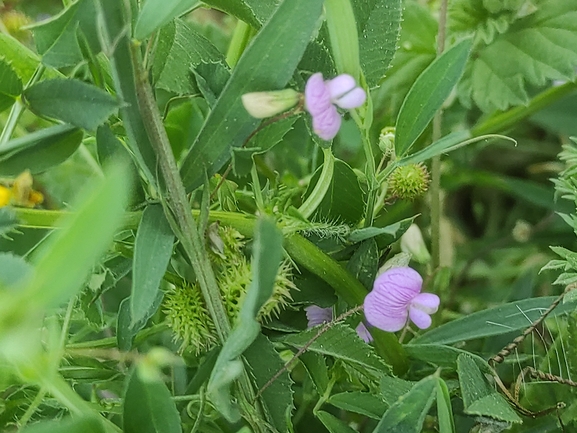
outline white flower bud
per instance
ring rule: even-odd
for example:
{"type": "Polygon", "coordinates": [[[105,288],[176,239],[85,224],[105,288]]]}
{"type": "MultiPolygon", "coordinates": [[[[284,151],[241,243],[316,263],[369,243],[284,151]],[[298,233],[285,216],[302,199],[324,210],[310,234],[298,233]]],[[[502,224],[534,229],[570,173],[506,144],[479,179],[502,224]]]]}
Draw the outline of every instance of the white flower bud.
{"type": "Polygon", "coordinates": [[[402,251],[411,254],[414,260],[422,264],[428,263],[431,259],[431,257],[428,251],[419,228],[416,224],[412,224],[406,232],[401,236],[400,245],[402,251]]]}
{"type": "Polygon", "coordinates": [[[267,118],[283,112],[293,107],[298,103],[300,94],[291,88],[278,91],[258,92],[249,93],[242,95],[242,102],[245,108],[250,115],[256,118],[267,118]]]}

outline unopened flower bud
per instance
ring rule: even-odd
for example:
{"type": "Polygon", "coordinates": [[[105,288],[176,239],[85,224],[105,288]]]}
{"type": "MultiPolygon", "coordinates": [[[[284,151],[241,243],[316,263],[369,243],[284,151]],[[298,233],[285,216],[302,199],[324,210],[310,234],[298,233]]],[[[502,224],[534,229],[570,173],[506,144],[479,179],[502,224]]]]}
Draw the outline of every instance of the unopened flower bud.
{"type": "Polygon", "coordinates": [[[378,145],[380,149],[386,157],[387,156],[394,154],[395,136],[395,127],[386,127],[381,130],[379,137],[378,145]]]}
{"type": "Polygon", "coordinates": [[[413,259],[419,263],[424,264],[430,261],[431,257],[425,244],[420,228],[415,224],[411,224],[408,230],[401,236],[400,245],[402,251],[411,254],[413,259]]]}
{"type": "Polygon", "coordinates": [[[245,108],[250,115],[256,118],[267,118],[283,112],[293,107],[298,103],[300,94],[291,88],[277,91],[257,92],[247,93],[241,96],[242,102],[245,108]]]}

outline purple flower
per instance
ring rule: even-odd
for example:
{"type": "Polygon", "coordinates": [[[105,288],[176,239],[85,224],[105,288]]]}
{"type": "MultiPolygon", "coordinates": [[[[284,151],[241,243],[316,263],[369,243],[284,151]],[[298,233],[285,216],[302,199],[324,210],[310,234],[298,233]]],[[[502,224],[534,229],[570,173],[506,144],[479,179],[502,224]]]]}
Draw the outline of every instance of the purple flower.
{"type": "Polygon", "coordinates": [[[309,79],[305,87],[305,105],[312,117],[314,132],[320,137],[325,140],[330,140],[336,136],[341,124],[341,117],[337,110],[336,106],[345,109],[352,109],[360,106],[366,101],[366,94],[364,90],[356,85],[354,78],[347,74],[342,74],[331,80],[323,80],[323,73],[315,73],[309,79]]]}
{"type": "MultiPolygon", "coordinates": [[[[310,306],[305,308],[306,315],[308,320],[308,329],[318,325],[329,322],[333,319],[333,311],[331,307],[326,308],[322,308],[315,305],[310,306]]],[[[360,338],[364,340],[366,343],[370,343],[373,339],[370,333],[366,327],[363,322],[360,322],[356,329],[356,331],[360,338]]]]}
{"type": "Polygon", "coordinates": [[[409,318],[421,329],[427,329],[432,323],[430,315],[437,311],[440,303],[439,296],[429,293],[421,293],[423,279],[414,269],[407,267],[398,267],[390,269],[377,277],[374,283],[373,289],[366,297],[364,303],[364,311],[366,319],[372,325],[387,332],[395,332],[403,328],[409,318]]]}

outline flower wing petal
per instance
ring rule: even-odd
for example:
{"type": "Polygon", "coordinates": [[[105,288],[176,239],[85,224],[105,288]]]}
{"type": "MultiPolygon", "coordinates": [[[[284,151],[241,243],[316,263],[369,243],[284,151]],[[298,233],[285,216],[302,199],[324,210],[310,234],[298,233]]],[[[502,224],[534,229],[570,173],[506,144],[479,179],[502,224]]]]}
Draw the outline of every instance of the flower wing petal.
{"type": "Polygon", "coordinates": [[[325,308],[319,307],[315,305],[311,305],[307,307],[306,306],[305,310],[308,322],[308,327],[310,328],[331,321],[333,315],[331,307],[325,308]]]}
{"type": "Polygon", "coordinates": [[[351,109],[359,107],[364,103],[366,99],[366,93],[362,88],[358,87],[352,90],[341,97],[334,102],[340,107],[344,109],[351,109]]]}
{"type": "Polygon", "coordinates": [[[334,105],[329,104],[329,107],[324,111],[320,113],[312,115],[313,119],[313,130],[319,137],[325,140],[331,140],[336,136],[340,128],[342,120],[334,105]]]}
{"type": "Polygon", "coordinates": [[[432,320],[429,314],[422,310],[418,308],[411,306],[409,309],[409,316],[411,320],[415,325],[421,329],[425,329],[431,326],[432,320]]]}
{"type": "Polygon", "coordinates": [[[330,93],[321,73],[314,73],[308,80],[305,87],[305,105],[308,112],[314,117],[323,113],[332,106],[330,93]]]}

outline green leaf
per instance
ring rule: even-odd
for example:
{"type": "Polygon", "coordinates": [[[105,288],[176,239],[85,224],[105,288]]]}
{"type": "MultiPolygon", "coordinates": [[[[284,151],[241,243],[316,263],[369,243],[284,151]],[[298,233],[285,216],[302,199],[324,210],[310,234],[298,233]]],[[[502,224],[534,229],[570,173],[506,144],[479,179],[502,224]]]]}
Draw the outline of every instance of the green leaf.
{"type": "Polygon", "coordinates": [[[395,153],[398,158],[404,157],[435,115],[461,77],[472,46],[472,39],[465,39],[442,54],[418,77],[405,99],[397,117],[395,143],[395,153]]]}
{"type": "Polygon", "coordinates": [[[333,395],[326,401],[334,406],[347,411],[364,415],[374,419],[381,419],[388,406],[387,403],[377,396],[364,392],[354,391],[356,392],[345,392],[333,395]]]}
{"type": "Polygon", "coordinates": [[[345,423],[331,414],[327,412],[319,410],[316,414],[317,418],[320,420],[330,433],[356,433],[356,431],[345,423]]]}
{"type": "MultiPolygon", "coordinates": [[[[556,298],[555,296],[526,299],[473,313],[459,319],[444,324],[413,339],[409,344],[447,344],[479,338],[498,335],[529,327],[531,323],[539,318],[542,312],[550,306],[556,298]]],[[[575,303],[564,303],[553,310],[549,317],[553,317],[566,312],[571,311],[575,308],[575,303]]]]}
{"type": "Polygon", "coordinates": [[[56,16],[40,23],[33,27],[34,38],[37,50],[42,57],[42,62],[46,65],[56,68],[75,65],[84,60],[83,50],[86,46],[94,53],[98,53],[100,49],[96,16],[97,16],[93,0],[79,0],[56,16]]]}
{"type": "MultiPolygon", "coordinates": [[[[364,200],[365,194],[360,185],[357,177],[355,173],[349,165],[343,161],[336,159],[335,161],[333,175],[330,185],[323,199],[314,214],[314,218],[318,220],[336,221],[347,224],[354,224],[358,222],[364,214],[364,209],[365,205],[364,200]]],[[[318,168],[310,182],[305,198],[308,196],[316,184],[320,176],[321,168],[318,168]]]]}
{"type": "Polygon", "coordinates": [[[150,204],[145,209],[135,238],[132,275],[132,289],[130,298],[131,316],[131,326],[142,320],[149,312],[159,293],[159,286],[168,265],[172,252],[174,240],[174,235],[165,216],[162,204],[150,204]]]}
{"type": "Polygon", "coordinates": [[[449,346],[437,344],[407,344],[405,348],[409,357],[438,366],[447,367],[452,368],[456,370],[457,366],[457,360],[460,355],[466,354],[476,361],[478,366],[485,371],[488,371],[487,367],[488,365],[484,359],[477,355],[468,352],[464,350],[449,346]]]}
{"type": "Polygon", "coordinates": [[[390,406],[399,400],[403,395],[408,393],[412,389],[416,383],[392,376],[382,376],[380,386],[381,395],[385,402],[390,406]]]}
{"type": "Polygon", "coordinates": [[[282,141],[283,137],[291,130],[296,120],[296,116],[291,118],[280,120],[269,125],[260,130],[250,139],[245,147],[233,149],[233,164],[234,173],[238,176],[245,176],[249,174],[253,163],[252,158],[254,154],[261,154],[266,152],[282,141]]]}
{"type": "Polygon", "coordinates": [[[413,386],[411,390],[391,406],[385,413],[379,423],[373,431],[373,433],[384,433],[388,432],[393,433],[401,432],[406,433],[419,433],[422,429],[424,420],[436,396],[436,392],[438,380],[437,376],[428,376],[413,386]]]}
{"type": "MultiPolygon", "coordinates": [[[[40,62],[38,55],[9,35],[0,32],[0,53],[2,53],[2,57],[7,61],[16,73],[22,82],[26,82],[32,77],[40,62]]],[[[47,71],[46,74],[53,76],[58,75],[58,73],[54,71],[47,71]]]]}
{"type": "Polygon", "coordinates": [[[206,171],[211,175],[221,168],[230,157],[232,147],[239,147],[255,128],[259,121],[251,117],[242,106],[241,95],[250,92],[282,89],[290,79],[304,51],[321,13],[322,0],[284,0],[267,23],[263,27],[243,54],[226,86],[212,110],[196,140],[182,163],[181,174],[187,190],[191,191],[202,184],[206,171]]]}
{"type": "Polygon", "coordinates": [[[135,26],[134,35],[135,38],[141,40],[147,37],[152,33],[172,20],[186,12],[199,6],[201,3],[197,0],[150,0],[145,2],[139,15],[135,26]]]}
{"type": "Polygon", "coordinates": [[[563,0],[536,1],[538,7],[537,11],[518,20],[511,24],[508,31],[495,37],[492,43],[475,50],[474,58],[468,66],[463,80],[459,87],[460,96],[466,100],[471,98],[483,111],[505,110],[512,105],[526,104],[529,100],[527,86],[542,86],[555,79],[564,80],[572,80],[575,76],[575,69],[577,65],[577,9],[574,3],[563,0]]]}
{"type": "Polygon", "coordinates": [[[42,172],[65,161],[76,151],[83,138],[83,131],[68,125],[59,125],[43,129],[10,141],[4,145],[0,151],[0,176],[16,176],[27,169],[33,174],[42,172]]]}
{"type": "Polygon", "coordinates": [[[455,425],[453,417],[451,402],[448,388],[444,380],[439,378],[437,382],[437,415],[439,427],[439,433],[455,433],[455,425]]]}
{"type": "Polygon", "coordinates": [[[18,431],[22,433],[105,433],[102,423],[96,418],[85,416],[75,416],[73,417],[65,417],[65,418],[53,421],[45,421],[36,423],[18,431]]]}
{"type": "Polygon", "coordinates": [[[163,299],[163,291],[158,291],[149,309],[142,314],[141,318],[137,321],[133,320],[131,312],[131,297],[126,298],[121,302],[118,310],[116,336],[118,348],[123,351],[127,352],[131,350],[133,345],[134,339],[138,332],[144,328],[149,320],[159,308],[163,299]]]}
{"type": "Polygon", "coordinates": [[[352,0],[359,32],[359,40],[360,60],[366,81],[369,88],[376,87],[384,77],[396,51],[401,29],[402,13],[402,0],[352,0]]]}
{"type": "Polygon", "coordinates": [[[8,287],[15,286],[26,280],[32,275],[33,269],[24,259],[9,252],[0,252],[0,268],[2,271],[0,274],[0,287],[8,287]]]}
{"type": "Polygon", "coordinates": [[[191,70],[203,63],[218,63],[228,70],[224,57],[210,41],[198,33],[183,20],[178,19],[162,28],[159,34],[152,69],[152,74],[154,86],[180,95],[198,93],[191,70]]]}
{"type": "Polygon", "coordinates": [[[436,41],[438,30],[437,19],[433,16],[430,8],[412,1],[403,3],[402,25],[399,45],[385,79],[373,97],[376,107],[383,106],[388,107],[387,114],[392,117],[396,116],[403,101],[411,87],[418,77],[430,64],[436,57],[436,41]]]}
{"type": "Polygon", "coordinates": [[[26,291],[26,296],[30,302],[47,308],[57,306],[76,294],[81,287],[93,265],[108,247],[124,213],[124,206],[126,202],[129,188],[122,165],[115,165],[109,170],[107,175],[103,180],[80,191],[78,198],[81,204],[75,207],[79,210],[67,216],[62,228],[52,235],[46,242],[42,243],[33,256],[33,261],[36,265],[36,272],[26,291]]]}
{"type": "MultiPolygon", "coordinates": [[[[375,353],[372,347],[366,344],[357,334],[352,328],[344,324],[336,324],[324,333],[309,346],[307,350],[325,355],[331,356],[360,366],[381,372],[386,374],[390,372],[390,367],[385,364],[375,353]]],[[[290,346],[300,349],[309,343],[309,341],[318,333],[318,327],[316,327],[297,334],[292,334],[281,338],[282,342],[290,346]]]]}
{"type": "Polygon", "coordinates": [[[401,159],[396,163],[401,166],[411,164],[415,164],[426,161],[435,156],[443,154],[462,147],[461,144],[471,138],[471,134],[469,130],[465,130],[463,131],[458,131],[445,136],[431,144],[427,146],[423,149],[401,159]]]}
{"type": "Polygon", "coordinates": [[[158,380],[146,380],[141,377],[137,368],[130,375],[124,398],[123,415],[123,431],[126,433],[182,433],[179,413],[170,393],[165,384],[158,380]]]}
{"type": "Polygon", "coordinates": [[[372,290],[373,285],[379,266],[379,261],[380,255],[377,243],[374,239],[369,239],[361,243],[353,254],[347,264],[347,268],[368,290],[372,290]]]}
{"type": "MultiPolygon", "coordinates": [[[[293,400],[292,381],[288,371],[284,371],[275,381],[263,391],[261,399],[268,422],[275,427],[275,429],[281,433],[285,433],[290,432],[287,420],[290,420],[290,414],[293,408],[293,400]]],[[[254,379],[257,389],[261,389],[276,373],[284,367],[284,362],[274,348],[274,346],[264,335],[259,334],[255,340],[251,345],[244,353],[244,357],[247,363],[250,367],[250,372],[254,379]]]]}
{"type": "Polygon", "coordinates": [[[501,394],[496,391],[487,381],[473,359],[466,355],[460,355],[457,362],[459,379],[465,414],[487,416],[507,422],[522,423],[521,419],[501,394]]]}
{"type": "Polygon", "coordinates": [[[252,265],[253,273],[251,284],[244,299],[236,324],[224,344],[211,375],[208,386],[208,391],[212,401],[220,412],[230,421],[237,420],[239,416],[238,409],[232,405],[230,394],[230,383],[242,372],[242,367],[237,359],[253,342],[259,334],[260,326],[256,319],[259,310],[270,297],[272,293],[282,255],[282,235],[273,220],[261,219],[256,223],[252,265]]]}
{"type": "Polygon", "coordinates": [[[242,0],[231,2],[228,0],[206,0],[205,3],[236,17],[256,28],[258,28],[269,19],[274,11],[281,2],[281,0],[271,0],[267,1],[257,0],[242,0]]]}
{"type": "Polygon", "coordinates": [[[32,111],[39,115],[57,119],[87,130],[94,130],[108,119],[121,105],[113,96],[97,87],[74,79],[55,79],[40,82],[26,89],[23,95],[27,104],[32,111]]]}
{"type": "Polygon", "coordinates": [[[302,363],[310,377],[319,395],[323,395],[327,390],[329,382],[328,371],[324,356],[314,352],[305,352],[299,357],[299,361],[302,363]]]}
{"type": "Polygon", "coordinates": [[[356,229],[352,231],[348,238],[349,241],[354,243],[363,241],[368,239],[381,237],[386,238],[388,244],[392,243],[400,237],[411,225],[416,217],[410,217],[384,227],[369,227],[360,229],[356,229]]]}
{"type": "Polygon", "coordinates": [[[130,35],[125,31],[129,25],[129,13],[126,9],[126,2],[119,2],[115,0],[91,0],[96,6],[96,13],[102,24],[100,30],[104,52],[111,53],[109,57],[117,98],[125,103],[120,109],[120,113],[128,138],[127,143],[137,163],[139,169],[143,171],[146,179],[150,184],[155,185],[158,169],[156,157],[147,133],[143,118],[140,112],[138,99],[136,93],[135,73],[132,63],[133,54],[131,50],[131,44],[130,35]]]}
{"type": "Polygon", "coordinates": [[[21,95],[22,89],[22,82],[9,62],[0,56],[0,112],[11,106],[14,102],[17,96],[21,95]]]}

